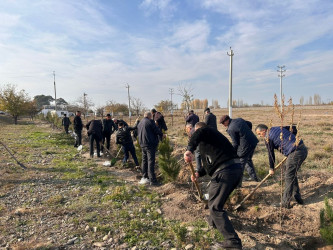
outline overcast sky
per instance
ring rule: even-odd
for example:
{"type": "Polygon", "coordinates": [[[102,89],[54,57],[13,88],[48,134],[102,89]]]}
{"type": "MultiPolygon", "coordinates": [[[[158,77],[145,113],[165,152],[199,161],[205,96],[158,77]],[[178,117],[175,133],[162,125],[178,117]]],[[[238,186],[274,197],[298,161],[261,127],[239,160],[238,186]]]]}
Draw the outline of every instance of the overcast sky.
{"type": "MultiPolygon", "coordinates": [[[[277,65],[286,65],[286,71],[283,80],[283,92],[287,98],[292,97],[294,103],[298,103],[301,96],[307,100],[310,95],[319,94],[324,102],[333,101],[333,0],[296,0],[284,1],[268,0],[262,1],[218,0],[0,0],[0,85],[15,84],[20,89],[24,89],[31,97],[41,94],[54,96],[53,79],[53,70],[56,76],[57,96],[71,102],[75,100],[85,92],[98,107],[111,100],[127,104],[127,90],[124,84],[129,83],[131,96],[141,99],[146,107],[150,108],[161,100],[170,99],[169,89],[173,87],[175,94],[180,84],[192,85],[194,98],[208,99],[210,105],[213,98],[217,99],[220,105],[225,107],[228,99],[230,58],[227,54],[231,46],[234,52],[233,63],[233,99],[240,99],[249,104],[262,102],[272,104],[274,93],[280,94],[280,81],[277,70],[277,65]]],[[[180,103],[182,97],[174,95],[173,100],[180,103]]]]}

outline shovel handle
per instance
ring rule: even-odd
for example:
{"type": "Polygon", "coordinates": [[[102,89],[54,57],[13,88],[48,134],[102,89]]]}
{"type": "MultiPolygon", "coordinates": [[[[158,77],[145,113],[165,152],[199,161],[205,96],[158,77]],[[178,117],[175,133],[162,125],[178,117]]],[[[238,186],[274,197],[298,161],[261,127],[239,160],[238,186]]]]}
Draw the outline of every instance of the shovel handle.
{"type": "MultiPolygon", "coordinates": [[[[267,174],[265,178],[248,194],[234,209],[235,210],[239,209],[245,201],[249,199],[262,184],[272,175],[268,174],[267,174]]],[[[287,159],[287,157],[285,157],[279,164],[274,167],[274,170],[278,169],[287,159]]]]}
{"type": "MultiPolygon", "coordinates": [[[[194,181],[194,183],[198,192],[200,200],[202,201],[206,201],[203,199],[203,196],[201,190],[197,181],[194,181]]],[[[193,176],[195,176],[195,172],[192,162],[189,162],[190,169],[193,176]]]]}

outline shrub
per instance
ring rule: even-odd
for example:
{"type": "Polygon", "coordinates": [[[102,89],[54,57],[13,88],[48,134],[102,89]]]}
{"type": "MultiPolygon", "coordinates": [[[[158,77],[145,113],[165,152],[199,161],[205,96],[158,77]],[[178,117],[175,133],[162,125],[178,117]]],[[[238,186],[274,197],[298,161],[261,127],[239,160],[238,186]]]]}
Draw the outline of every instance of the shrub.
{"type": "Polygon", "coordinates": [[[163,178],[166,181],[173,181],[177,179],[180,171],[181,166],[178,163],[176,158],[172,156],[173,148],[170,144],[170,141],[168,137],[166,137],[159,143],[158,150],[159,150],[158,161],[159,168],[163,178]]]}
{"type": "Polygon", "coordinates": [[[333,244],[333,210],[331,206],[330,207],[328,199],[326,196],[324,203],[325,201],[325,207],[320,212],[320,233],[323,239],[329,244],[333,244]]]}

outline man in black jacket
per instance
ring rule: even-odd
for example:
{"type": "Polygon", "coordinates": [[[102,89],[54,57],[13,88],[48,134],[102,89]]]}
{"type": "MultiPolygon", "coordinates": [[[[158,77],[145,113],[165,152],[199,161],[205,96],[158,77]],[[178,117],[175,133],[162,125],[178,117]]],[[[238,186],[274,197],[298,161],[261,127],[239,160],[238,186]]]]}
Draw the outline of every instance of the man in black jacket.
{"type": "Polygon", "coordinates": [[[195,124],[198,122],[199,122],[199,116],[195,114],[193,110],[191,110],[185,120],[186,120],[186,124],[187,123],[193,124],[192,125],[194,129],[195,124]]]}
{"type": "Polygon", "coordinates": [[[213,113],[210,112],[210,108],[206,108],[205,111],[205,121],[206,125],[211,127],[217,130],[217,126],[216,117],[213,113]]]}
{"type": "Polygon", "coordinates": [[[102,143],[101,150],[103,153],[104,149],[104,143],[106,139],[106,147],[109,151],[110,149],[110,142],[111,136],[116,129],[116,126],[111,118],[111,116],[112,115],[108,114],[106,115],[106,119],[103,119],[103,124],[102,139],[102,143]]]}
{"type": "Polygon", "coordinates": [[[129,131],[132,131],[136,129],[136,127],[133,127],[125,126],[123,122],[119,122],[118,125],[118,130],[116,134],[116,144],[120,144],[122,145],[122,149],[124,153],[123,164],[124,165],[126,164],[129,157],[129,152],[130,152],[135,163],[137,168],[139,168],[139,163],[136,154],[135,149],[131,135],[131,132],[129,131]]]}
{"type": "Polygon", "coordinates": [[[152,115],[149,111],[144,114],[144,117],[137,126],[138,130],[138,138],[140,146],[142,150],[142,172],[143,176],[139,183],[140,184],[146,184],[150,182],[151,185],[158,185],[155,173],[155,155],[157,147],[159,141],[158,136],[163,137],[163,134],[159,128],[157,127],[152,119],[152,115]]]}
{"type": "Polygon", "coordinates": [[[113,121],[115,125],[117,131],[118,129],[118,123],[120,122],[124,123],[124,126],[128,126],[128,125],[124,120],[120,119],[118,119],[114,118],[113,121]]]}
{"type": "MultiPolygon", "coordinates": [[[[227,128],[227,132],[230,136],[232,140],[232,144],[240,158],[243,170],[246,169],[249,175],[252,180],[257,182],[259,181],[257,177],[252,159],[255,149],[259,141],[251,129],[252,127],[252,123],[241,118],[232,119],[227,115],[223,115],[220,120],[220,123],[227,128]]],[[[242,184],[242,179],[239,186],[240,188],[242,184]]]]}
{"type": "Polygon", "coordinates": [[[76,115],[74,118],[74,131],[76,135],[76,139],[74,147],[78,147],[78,146],[82,145],[82,133],[83,125],[81,117],[81,112],[77,110],[76,115]]]}
{"type": "MultiPolygon", "coordinates": [[[[152,119],[156,122],[155,123],[157,126],[161,131],[162,132],[167,131],[168,128],[167,127],[166,123],[164,119],[164,116],[159,112],[155,110],[157,109],[152,109],[151,111],[152,115],[152,119]]],[[[160,141],[162,140],[162,136],[160,136],[158,137],[160,141]]]]}
{"type": "Polygon", "coordinates": [[[64,116],[62,120],[62,124],[64,127],[66,134],[68,134],[69,125],[71,124],[70,120],[67,116],[66,114],[62,115],[64,116]]]}
{"type": "Polygon", "coordinates": [[[241,241],[234,229],[228,217],[227,212],[223,209],[224,205],[232,191],[237,187],[242,174],[242,168],[236,152],[227,138],[218,131],[208,126],[204,122],[200,122],[195,125],[195,132],[191,137],[186,151],[184,155],[184,160],[187,162],[191,162],[194,158],[193,153],[198,146],[200,146],[200,151],[203,161],[203,168],[191,176],[192,181],[196,181],[198,177],[208,174],[211,178],[211,183],[208,190],[209,196],[208,204],[210,215],[207,222],[212,226],[217,228],[221,232],[224,237],[224,242],[220,243],[216,247],[241,249],[242,247],[241,241]]]}
{"type": "Polygon", "coordinates": [[[97,151],[97,157],[101,157],[100,152],[100,143],[102,139],[102,122],[99,120],[94,119],[94,120],[89,121],[86,125],[86,127],[88,131],[89,140],[90,150],[90,157],[93,158],[94,154],[94,142],[95,140],[97,151]]]}

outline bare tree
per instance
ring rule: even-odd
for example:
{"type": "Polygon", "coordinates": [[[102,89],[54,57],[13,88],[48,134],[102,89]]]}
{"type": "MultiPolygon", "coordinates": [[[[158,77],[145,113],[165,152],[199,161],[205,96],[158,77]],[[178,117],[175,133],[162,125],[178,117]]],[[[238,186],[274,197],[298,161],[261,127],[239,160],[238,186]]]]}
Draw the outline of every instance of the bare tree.
{"type": "Polygon", "coordinates": [[[90,109],[94,106],[94,104],[90,98],[88,97],[86,93],[83,93],[83,95],[77,98],[76,102],[81,109],[81,111],[84,116],[84,119],[90,109]]]}
{"type": "Polygon", "coordinates": [[[145,108],[144,104],[141,100],[140,98],[131,97],[131,102],[132,108],[136,114],[136,116],[139,116],[140,112],[142,112],[145,108]]]}
{"type": "Polygon", "coordinates": [[[300,101],[300,105],[303,105],[304,103],[304,96],[301,96],[300,101]]]}
{"type": "Polygon", "coordinates": [[[320,105],[321,103],[321,98],[319,94],[314,94],[314,99],[313,97],[314,105],[320,105]]]}
{"type": "Polygon", "coordinates": [[[181,95],[183,99],[182,101],[182,105],[187,111],[188,112],[190,111],[192,99],[193,99],[193,93],[192,95],[193,87],[192,89],[191,85],[181,84],[178,86],[178,90],[180,97],[181,95]]]}

